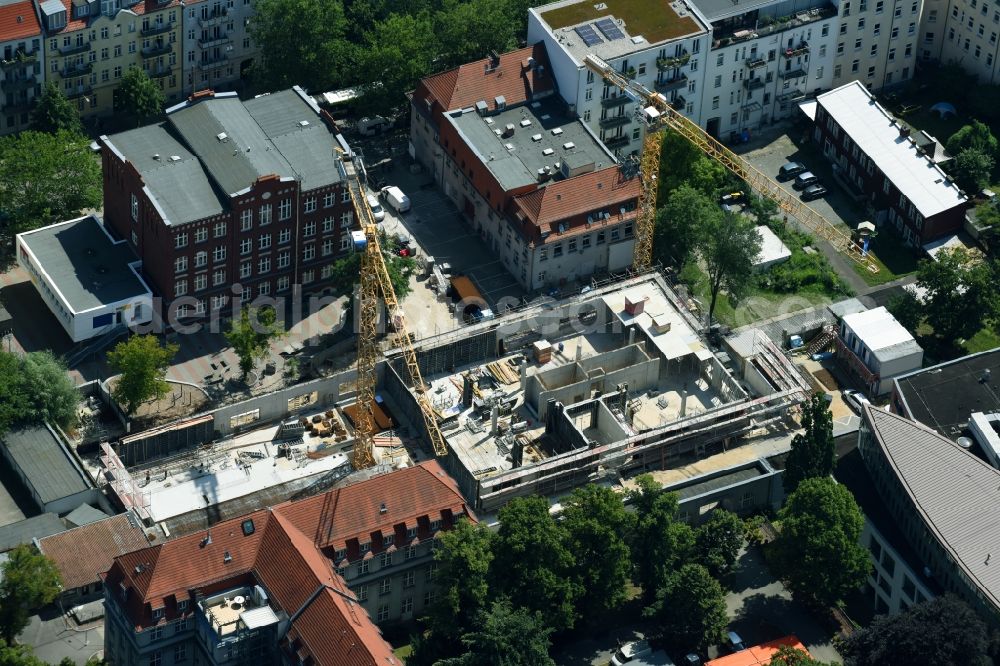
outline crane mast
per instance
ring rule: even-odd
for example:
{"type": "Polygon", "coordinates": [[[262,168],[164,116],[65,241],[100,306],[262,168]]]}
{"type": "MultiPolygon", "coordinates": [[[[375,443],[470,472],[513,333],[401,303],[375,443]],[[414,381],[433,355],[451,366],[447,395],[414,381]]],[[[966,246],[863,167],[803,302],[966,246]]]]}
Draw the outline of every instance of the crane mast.
{"type": "MultiPolygon", "coordinates": [[[[375,423],[373,411],[375,403],[376,366],[382,355],[378,342],[379,298],[383,299],[388,313],[398,312],[399,304],[390,279],[380,242],[378,226],[367,200],[367,192],[354,164],[347,155],[341,154],[341,161],[353,207],[366,241],[361,257],[359,321],[357,366],[356,437],[351,460],[354,469],[363,469],[375,465],[374,448],[375,423]]],[[[397,324],[397,339],[434,452],[439,456],[447,455],[447,448],[432,405],[428,399],[411,338],[401,317],[397,324]]]]}
{"type": "Polygon", "coordinates": [[[638,268],[649,267],[652,259],[652,240],[655,221],[657,188],[663,130],[669,127],[698,148],[708,157],[721,164],[762,196],[774,201],[782,211],[793,217],[812,233],[828,241],[833,247],[873,273],[877,273],[879,269],[871,254],[863,250],[854,239],[797,197],[789,193],[776,182],[730,150],[696,124],[671,107],[663,95],[653,92],[622,74],[600,59],[590,54],[584,57],[585,65],[608,82],[620,88],[635,101],[647,106],[642,112],[648,128],[640,160],[640,170],[642,186],[636,221],[636,238],[634,265],[638,268]]]}

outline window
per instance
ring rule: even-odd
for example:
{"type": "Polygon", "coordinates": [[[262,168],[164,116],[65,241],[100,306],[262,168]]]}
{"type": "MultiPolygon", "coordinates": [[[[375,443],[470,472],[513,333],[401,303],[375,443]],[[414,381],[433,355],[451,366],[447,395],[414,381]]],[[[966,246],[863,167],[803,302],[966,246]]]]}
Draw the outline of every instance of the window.
{"type": "Polygon", "coordinates": [[[216,295],[212,296],[211,303],[212,310],[220,310],[225,306],[228,299],[227,295],[216,295]]]}
{"type": "Polygon", "coordinates": [[[187,246],[188,240],[188,234],[185,232],[180,232],[175,237],[175,248],[179,249],[187,246]]]}
{"type": "Polygon", "coordinates": [[[852,67],[851,69],[852,73],[857,73],[859,70],[859,60],[855,59],[852,63],[852,67]]]}
{"type": "Polygon", "coordinates": [[[308,284],[314,281],[314,270],[310,269],[303,272],[302,275],[302,280],[303,284],[308,284]]]}
{"type": "Polygon", "coordinates": [[[186,643],[179,643],[174,646],[174,663],[181,663],[187,661],[186,647],[186,643]]]}
{"type": "Polygon", "coordinates": [[[177,610],[179,613],[183,613],[187,610],[188,604],[188,599],[178,599],[177,602],[177,610]]]}
{"type": "Polygon", "coordinates": [[[221,245],[215,248],[213,254],[213,261],[217,262],[222,261],[226,258],[226,247],[221,245]]]}
{"type": "Polygon", "coordinates": [[[263,234],[258,238],[259,244],[259,249],[264,250],[270,248],[271,244],[271,234],[263,234]]]}
{"type": "Polygon", "coordinates": [[[415,586],[415,572],[412,570],[405,572],[402,578],[402,584],[403,588],[409,588],[415,586]]]}
{"type": "Polygon", "coordinates": [[[388,552],[384,552],[380,554],[380,568],[384,568],[388,567],[392,565],[392,553],[388,552]]]}
{"type": "Polygon", "coordinates": [[[220,269],[213,272],[213,281],[212,279],[213,286],[218,286],[222,285],[225,281],[225,269],[220,269]]]}
{"type": "Polygon", "coordinates": [[[267,296],[270,292],[270,282],[265,281],[258,284],[258,291],[261,296],[267,296]]]}
{"type": "Polygon", "coordinates": [[[208,232],[207,227],[201,227],[203,228],[196,229],[194,238],[196,243],[200,243],[206,241],[208,237],[208,232]]]}
{"type": "Polygon", "coordinates": [[[619,240],[620,238],[620,229],[616,227],[611,230],[611,241],[614,242],[619,240]]]}
{"type": "Polygon", "coordinates": [[[863,30],[865,26],[865,17],[864,19],[863,17],[858,19],[857,26],[858,31],[863,31],[863,30]]]}
{"type": "Polygon", "coordinates": [[[875,71],[876,69],[874,65],[868,68],[867,77],[872,79],[875,75],[875,71]]]}
{"type": "Polygon", "coordinates": [[[383,605],[378,608],[376,622],[383,622],[389,619],[389,605],[383,605]]]}
{"type": "Polygon", "coordinates": [[[412,597],[408,597],[403,599],[401,605],[401,613],[405,614],[413,612],[413,602],[412,597]]]}
{"type": "Polygon", "coordinates": [[[931,9],[933,10],[929,10],[928,17],[928,19],[927,19],[929,23],[933,23],[937,21],[937,10],[935,9],[931,9]]]}
{"type": "MultiPolygon", "coordinates": [[[[914,35],[916,30],[916,23],[912,22],[908,24],[908,35],[914,35]]],[[[982,30],[983,28],[981,25],[980,27],[980,34],[982,34],[982,30]]]]}
{"type": "MultiPolygon", "coordinates": [[[[363,560],[358,563],[358,575],[368,574],[369,568],[370,560],[363,560]]],[[[281,280],[279,277],[279,292],[280,290],[280,286],[281,280]]]]}
{"type": "Polygon", "coordinates": [[[720,88],[722,84],[722,76],[720,75],[716,75],[714,81],[714,87],[716,88],[720,88]]]}
{"type": "Polygon", "coordinates": [[[287,249],[278,254],[277,262],[277,266],[278,270],[286,268],[290,265],[290,253],[287,249]]]}
{"type": "Polygon", "coordinates": [[[245,261],[240,264],[240,277],[244,279],[252,276],[252,262],[248,261],[245,261]]]}
{"type": "Polygon", "coordinates": [[[306,223],[303,227],[303,235],[307,237],[315,235],[317,226],[315,221],[311,221],[306,223]]]}
{"type": "Polygon", "coordinates": [[[845,48],[845,44],[843,42],[839,42],[837,46],[837,55],[842,55],[844,52],[845,48]]]}
{"type": "Polygon", "coordinates": [[[342,195],[341,199],[342,203],[348,203],[351,201],[350,196],[350,191],[345,188],[342,193],[342,195]]]}
{"type": "Polygon", "coordinates": [[[873,43],[870,49],[870,55],[873,56],[873,57],[877,55],[878,45],[873,43]]]}
{"type": "Polygon", "coordinates": [[[200,251],[195,254],[195,260],[194,264],[196,268],[203,267],[207,264],[207,256],[208,256],[206,251],[200,251]]]}
{"type": "Polygon", "coordinates": [[[150,654],[148,666],[162,666],[162,656],[161,651],[157,650],[150,654]]]}
{"type": "Polygon", "coordinates": [[[563,252],[563,247],[561,243],[559,243],[553,246],[553,252],[552,254],[554,258],[562,256],[563,252]]]}
{"type": "Polygon", "coordinates": [[[417,550],[416,546],[407,546],[404,550],[404,561],[408,561],[415,558],[417,554],[417,550]]]}
{"type": "Polygon", "coordinates": [[[894,61],[895,59],[896,48],[890,48],[888,54],[888,61],[894,61]]]}
{"type": "Polygon", "coordinates": [[[720,104],[720,100],[719,96],[714,96],[712,100],[712,107],[710,107],[714,110],[718,109],[720,104]]]}
{"type": "Polygon", "coordinates": [[[311,196],[306,199],[304,203],[304,213],[310,213],[315,211],[317,206],[317,200],[315,196],[311,196]]]}
{"type": "Polygon", "coordinates": [[[876,6],[875,10],[876,14],[882,13],[882,12],[884,8],[884,2],[883,0],[879,0],[876,2],[876,6]]]}
{"type": "Polygon", "coordinates": [[[425,577],[427,582],[431,582],[434,580],[434,576],[436,572],[436,565],[432,563],[427,566],[425,570],[425,577]]]}
{"type": "Polygon", "coordinates": [[[821,32],[821,36],[825,37],[829,35],[829,25],[827,24],[823,24],[821,32]]]}
{"type": "Polygon", "coordinates": [[[214,227],[214,237],[219,238],[224,237],[226,233],[226,222],[217,222],[214,227]]]}
{"type": "Polygon", "coordinates": [[[286,228],[279,231],[279,238],[278,240],[279,244],[282,244],[290,242],[291,230],[286,228]]]}
{"type": "Polygon", "coordinates": [[[195,291],[203,291],[207,286],[207,274],[200,274],[195,276],[194,281],[194,287],[195,291]]]}
{"type": "Polygon", "coordinates": [[[898,26],[893,26],[890,33],[890,39],[896,39],[898,36],[899,30],[898,26]]]}
{"type": "Polygon", "coordinates": [[[842,65],[839,64],[834,66],[834,78],[836,79],[841,77],[842,73],[842,65]]]}
{"type": "Polygon", "coordinates": [[[386,577],[381,579],[379,583],[379,592],[380,596],[392,593],[391,592],[391,578],[386,577]]]}
{"type": "Polygon", "coordinates": [[[272,210],[270,204],[265,204],[260,207],[259,216],[259,222],[260,226],[264,226],[271,223],[271,216],[272,210]]]}
{"type": "Polygon", "coordinates": [[[253,213],[252,209],[247,208],[241,212],[241,231],[249,231],[252,227],[253,217],[253,213]]]}
{"type": "Polygon", "coordinates": [[[264,257],[259,260],[258,269],[258,273],[263,274],[269,272],[270,268],[270,257],[264,257]]]}
{"type": "Polygon", "coordinates": [[[908,576],[904,574],[903,579],[902,591],[911,599],[913,599],[916,591],[914,582],[908,576]]]}
{"type": "Polygon", "coordinates": [[[823,67],[817,67],[816,73],[816,77],[817,79],[821,79],[823,77],[824,69],[823,67]]]}
{"type": "Polygon", "coordinates": [[[309,261],[315,258],[315,245],[310,244],[303,247],[303,261],[309,261]]]}
{"type": "Polygon", "coordinates": [[[135,194],[131,194],[131,216],[133,221],[137,221],[139,208],[138,203],[138,199],[135,194]]]}
{"type": "Polygon", "coordinates": [[[880,23],[875,23],[873,29],[873,33],[876,37],[880,35],[880,23]]]}
{"type": "Polygon", "coordinates": [[[252,252],[252,239],[248,238],[243,238],[240,242],[240,255],[246,255],[252,252]]]}
{"type": "MultiPolygon", "coordinates": [[[[860,50],[862,46],[862,40],[863,39],[859,38],[855,41],[854,49],[856,50],[860,50]]],[[[873,44],[873,48],[876,48],[875,44],[874,46],[873,44]]]]}
{"type": "Polygon", "coordinates": [[[332,255],[334,252],[334,238],[328,238],[323,241],[322,246],[321,253],[324,257],[332,255]]]}
{"type": "Polygon", "coordinates": [[[606,241],[606,232],[602,230],[603,231],[598,231],[596,244],[600,245],[605,243],[606,241]]]}
{"type": "Polygon", "coordinates": [[[182,256],[175,259],[175,272],[180,273],[186,271],[188,266],[188,259],[186,256],[182,256]]]}
{"type": "Polygon", "coordinates": [[[331,192],[324,194],[323,203],[323,208],[328,208],[333,206],[335,201],[335,193],[331,192]]]}
{"type": "Polygon", "coordinates": [[[283,199],[279,204],[279,208],[278,217],[279,221],[283,221],[289,219],[291,216],[291,199],[283,199]]]}
{"type": "Polygon", "coordinates": [[[187,280],[182,279],[175,282],[175,287],[174,291],[175,297],[179,297],[185,295],[187,292],[187,280]]]}
{"type": "Polygon", "coordinates": [[[341,229],[348,229],[352,226],[353,218],[353,213],[350,211],[346,211],[341,214],[341,229]]]}

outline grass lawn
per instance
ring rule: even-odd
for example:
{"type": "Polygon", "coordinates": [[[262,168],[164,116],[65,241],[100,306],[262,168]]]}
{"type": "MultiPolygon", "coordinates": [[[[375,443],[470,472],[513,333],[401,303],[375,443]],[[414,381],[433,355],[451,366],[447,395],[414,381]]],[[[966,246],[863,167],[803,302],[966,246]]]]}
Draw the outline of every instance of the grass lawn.
{"type": "Polygon", "coordinates": [[[860,264],[855,264],[854,269],[863,278],[867,284],[874,286],[887,283],[915,272],[917,267],[917,260],[910,248],[905,247],[897,236],[888,232],[884,232],[874,240],[873,249],[875,261],[879,268],[879,273],[873,273],[860,264]]]}
{"type": "Polygon", "coordinates": [[[412,647],[409,644],[394,648],[394,655],[398,658],[404,663],[407,658],[411,656],[412,652],[412,647]]]}
{"type": "Polygon", "coordinates": [[[917,329],[916,334],[917,341],[925,350],[924,366],[943,362],[967,355],[1000,347],[1000,331],[986,326],[981,329],[973,336],[960,345],[950,341],[943,340],[934,334],[934,330],[926,322],[922,322],[917,329]]]}
{"type": "Polygon", "coordinates": [[[974,353],[988,350],[1000,347],[1000,331],[985,327],[971,338],[967,340],[964,346],[969,353],[974,353]]]}

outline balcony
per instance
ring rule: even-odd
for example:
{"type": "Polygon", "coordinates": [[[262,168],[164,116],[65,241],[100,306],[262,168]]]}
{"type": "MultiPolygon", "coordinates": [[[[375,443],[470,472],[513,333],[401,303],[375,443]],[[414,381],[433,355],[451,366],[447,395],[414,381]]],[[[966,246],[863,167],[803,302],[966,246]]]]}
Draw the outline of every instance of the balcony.
{"type": "Polygon", "coordinates": [[[78,43],[60,47],[59,50],[60,55],[66,56],[91,51],[91,45],[89,41],[84,43],[78,43]]]}
{"type": "Polygon", "coordinates": [[[778,71],[778,76],[783,79],[792,78],[797,78],[801,77],[806,76],[807,72],[803,67],[796,67],[789,70],[778,71]]]}
{"type": "Polygon", "coordinates": [[[804,96],[804,92],[798,89],[793,89],[776,96],[777,102],[786,102],[800,98],[804,96]]]}
{"type": "Polygon", "coordinates": [[[142,58],[151,58],[169,54],[173,48],[171,44],[167,43],[160,43],[141,49],[142,58]]]}
{"type": "Polygon", "coordinates": [[[749,70],[753,70],[762,67],[766,66],[767,62],[764,58],[754,58],[745,60],[745,64],[749,70]]]}
{"type": "Polygon", "coordinates": [[[87,95],[91,94],[93,90],[92,86],[88,85],[84,85],[82,86],[78,86],[73,89],[65,91],[65,96],[69,99],[73,99],[87,95]]]}
{"type": "Polygon", "coordinates": [[[688,63],[691,57],[690,53],[685,50],[682,54],[678,56],[657,58],[656,63],[657,68],[662,71],[665,70],[681,67],[688,63]]]}
{"type": "Polygon", "coordinates": [[[621,127],[632,122],[632,116],[629,114],[625,114],[621,115],[613,116],[599,119],[599,126],[603,129],[621,127]]]}
{"type": "Polygon", "coordinates": [[[731,25],[716,25],[715,38],[712,44],[713,49],[723,48],[733,44],[754,40],[778,33],[797,28],[819,21],[828,19],[838,14],[838,8],[831,4],[776,18],[764,17],[758,21],[744,22],[731,25]]]}
{"type": "Polygon", "coordinates": [[[758,77],[744,79],[743,84],[744,88],[751,91],[763,88],[765,84],[764,80],[758,77]]]}
{"type": "Polygon", "coordinates": [[[268,603],[266,595],[260,587],[245,587],[231,588],[225,592],[208,597],[198,602],[199,607],[220,642],[236,638],[240,635],[249,630],[278,625],[279,619],[268,603]]]}
{"type": "Polygon", "coordinates": [[[199,39],[198,43],[201,48],[205,49],[228,44],[232,41],[225,33],[221,35],[205,39],[199,39]]]}
{"type": "Polygon", "coordinates": [[[9,92],[26,90],[34,87],[37,81],[32,75],[27,77],[7,80],[2,83],[3,90],[9,92]]]}
{"type": "Polygon", "coordinates": [[[9,59],[0,59],[0,68],[7,69],[25,65],[30,65],[37,62],[37,52],[35,52],[28,54],[22,51],[15,51],[9,59]]]}
{"type": "Polygon", "coordinates": [[[684,111],[686,107],[686,98],[682,95],[679,95],[670,102],[670,106],[674,109],[678,111],[684,111]]]}
{"type": "Polygon", "coordinates": [[[164,68],[159,68],[147,71],[148,76],[153,79],[166,77],[171,75],[173,71],[172,67],[166,67],[164,68]]]}
{"type": "Polygon", "coordinates": [[[797,47],[785,49],[782,53],[785,58],[790,58],[810,53],[809,52],[809,45],[805,42],[801,42],[797,47]]]}
{"type": "Polygon", "coordinates": [[[227,63],[229,59],[227,55],[223,54],[215,58],[200,61],[198,64],[200,70],[204,71],[219,67],[227,63]]]}
{"type": "Polygon", "coordinates": [[[214,10],[207,15],[207,17],[199,18],[198,22],[200,27],[204,28],[216,26],[220,24],[228,19],[228,8],[221,8],[218,10],[214,10]]]}
{"type": "Polygon", "coordinates": [[[71,78],[90,74],[93,68],[91,63],[75,63],[77,64],[68,65],[58,72],[62,78],[71,78]]]}
{"type": "Polygon", "coordinates": [[[176,27],[176,23],[167,22],[165,23],[154,23],[142,29],[140,32],[143,37],[147,37],[165,33],[176,27]]]}
{"type": "Polygon", "coordinates": [[[611,150],[625,146],[630,143],[630,137],[626,135],[622,135],[609,138],[604,141],[606,147],[611,150]]]}
{"type": "Polygon", "coordinates": [[[681,74],[673,78],[666,80],[659,80],[655,82],[654,86],[657,91],[664,92],[668,92],[681,89],[686,88],[688,83],[688,76],[681,74]]]}
{"type": "Polygon", "coordinates": [[[612,108],[622,106],[632,102],[633,100],[626,95],[623,94],[601,99],[601,106],[604,108],[612,108]]]}
{"type": "Polygon", "coordinates": [[[25,113],[31,111],[34,105],[34,99],[24,99],[20,100],[15,100],[12,104],[7,104],[0,102],[0,106],[4,113],[10,114],[25,113]]]}

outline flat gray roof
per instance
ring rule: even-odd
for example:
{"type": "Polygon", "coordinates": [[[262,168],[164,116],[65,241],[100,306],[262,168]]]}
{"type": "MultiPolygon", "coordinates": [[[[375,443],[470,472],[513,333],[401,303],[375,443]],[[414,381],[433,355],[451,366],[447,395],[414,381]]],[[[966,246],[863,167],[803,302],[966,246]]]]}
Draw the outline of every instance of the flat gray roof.
{"type": "Polygon", "coordinates": [[[72,457],[65,445],[48,426],[43,425],[11,431],[6,434],[0,443],[6,450],[43,504],[51,502],[80,493],[93,488],[82,469],[72,457]]]}
{"type": "Polygon", "coordinates": [[[72,311],[76,313],[150,293],[148,287],[128,265],[138,260],[125,242],[114,242],[105,231],[101,222],[93,215],[21,234],[21,239],[61,293],[72,311]]]}
{"type": "Polygon", "coordinates": [[[10,550],[22,544],[30,543],[35,538],[42,538],[65,531],[66,527],[55,513],[44,513],[39,515],[0,527],[0,553],[10,550]]]}
{"type": "Polygon", "coordinates": [[[918,514],[929,530],[995,608],[1000,608],[1000,567],[990,564],[992,553],[1000,543],[1000,522],[996,517],[996,507],[1000,499],[1000,471],[929,428],[899,415],[865,405],[864,419],[884,457],[896,475],[918,514]]]}
{"type": "Polygon", "coordinates": [[[470,148],[476,153],[506,191],[537,183],[539,168],[550,167],[556,173],[554,165],[566,159],[573,168],[591,164],[598,170],[616,163],[615,159],[580,121],[567,114],[564,105],[553,97],[510,108],[498,114],[482,117],[472,108],[446,114],[470,148]],[[515,128],[511,136],[497,136],[495,129],[503,133],[509,123],[515,128]]]}

